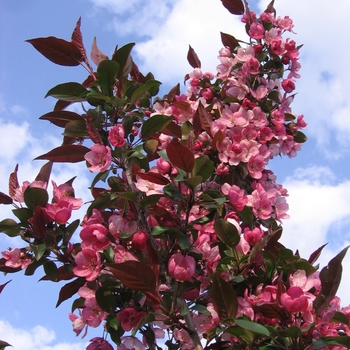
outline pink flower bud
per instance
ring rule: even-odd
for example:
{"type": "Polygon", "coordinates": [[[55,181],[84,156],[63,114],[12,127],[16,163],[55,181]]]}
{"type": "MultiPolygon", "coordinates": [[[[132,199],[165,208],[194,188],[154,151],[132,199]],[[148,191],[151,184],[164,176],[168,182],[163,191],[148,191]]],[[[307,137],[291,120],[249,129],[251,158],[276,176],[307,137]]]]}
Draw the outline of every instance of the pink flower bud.
{"type": "Polygon", "coordinates": [[[132,237],[132,245],[133,249],[141,251],[142,249],[143,251],[149,238],[149,235],[144,231],[143,230],[136,232],[132,237]]]}
{"type": "Polygon", "coordinates": [[[195,271],[196,263],[194,258],[190,256],[184,256],[180,253],[176,253],[178,254],[173,254],[169,260],[168,267],[169,272],[177,281],[182,282],[191,278],[193,275],[195,271]]]}
{"type": "Polygon", "coordinates": [[[119,148],[124,146],[126,142],[124,137],[125,135],[124,127],[121,125],[114,125],[109,131],[108,139],[112,145],[119,148]]]}
{"type": "Polygon", "coordinates": [[[171,164],[162,158],[159,158],[156,163],[157,169],[158,170],[160,174],[169,174],[171,170],[171,164]]]}
{"type": "Polygon", "coordinates": [[[284,79],[282,82],[282,87],[287,93],[291,93],[294,89],[295,91],[295,84],[293,80],[289,78],[290,79],[284,79]]]}

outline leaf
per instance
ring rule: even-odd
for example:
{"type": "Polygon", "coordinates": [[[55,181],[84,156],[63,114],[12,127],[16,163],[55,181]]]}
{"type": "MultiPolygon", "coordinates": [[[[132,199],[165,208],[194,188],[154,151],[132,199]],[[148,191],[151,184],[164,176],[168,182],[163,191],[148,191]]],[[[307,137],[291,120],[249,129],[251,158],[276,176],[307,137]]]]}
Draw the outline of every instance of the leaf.
{"type": "Polygon", "coordinates": [[[65,83],[57,85],[53,88],[48,91],[45,97],[51,96],[63,101],[74,102],[81,102],[86,100],[86,95],[88,91],[85,87],[78,83],[74,82],[67,82],[69,83],[65,83]]]}
{"type": "Polygon", "coordinates": [[[42,241],[45,239],[46,235],[46,224],[47,218],[46,214],[44,210],[41,206],[36,206],[34,209],[33,217],[31,222],[33,230],[33,237],[42,241]]]}
{"type": "Polygon", "coordinates": [[[177,139],[173,138],[169,144],[166,148],[167,155],[170,161],[174,166],[179,168],[179,169],[183,170],[187,173],[189,173],[193,170],[194,166],[194,156],[192,152],[186,147],[181,144],[177,139]]]}
{"type": "Polygon", "coordinates": [[[337,311],[333,314],[331,321],[334,322],[342,323],[348,326],[349,326],[349,320],[345,314],[341,312],[337,311]]]}
{"type": "Polygon", "coordinates": [[[143,144],[143,148],[146,153],[150,155],[154,155],[156,152],[158,148],[159,141],[155,139],[149,139],[143,144]]]}
{"type": "Polygon", "coordinates": [[[0,340],[0,350],[2,350],[9,346],[11,346],[11,347],[13,346],[8,343],[4,341],[0,340]]]}
{"type": "Polygon", "coordinates": [[[9,181],[9,195],[12,197],[14,197],[16,193],[16,190],[19,186],[17,175],[18,169],[18,164],[16,164],[14,171],[10,174],[9,181]]]}
{"type": "Polygon", "coordinates": [[[241,0],[221,0],[223,5],[231,14],[238,15],[242,15],[244,12],[244,6],[241,0]]]}
{"type": "Polygon", "coordinates": [[[150,292],[155,293],[157,284],[155,272],[146,264],[141,262],[135,261],[125,261],[127,262],[117,264],[113,264],[109,263],[105,264],[110,270],[115,277],[124,285],[128,288],[138,291],[143,292],[150,292]]]}
{"type": "Polygon", "coordinates": [[[86,153],[90,151],[90,149],[84,146],[78,145],[62,145],[52,150],[47,153],[35,158],[35,160],[41,159],[45,159],[54,162],[61,162],[74,163],[84,161],[85,159],[84,157],[86,153]]]}
{"type": "Polygon", "coordinates": [[[180,85],[179,83],[173,87],[169,92],[167,95],[167,100],[170,104],[171,103],[175,101],[175,96],[179,96],[180,94],[180,85]]]}
{"type": "Polygon", "coordinates": [[[141,132],[141,136],[144,140],[152,136],[156,133],[160,131],[169,124],[172,120],[172,118],[168,116],[164,115],[154,115],[145,121],[142,126],[141,132]]]}
{"type": "Polygon", "coordinates": [[[95,294],[96,300],[101,309],[111,314],[115,311],[116,307],[117,306],[115,297],[113,291],[109,288],[103,287],[101,287],[97,289],[95,294]]]}
{"type": "Polygon", "coordinates": [[[213,173],[214,169],[214,162],[209,159],[206,155],[204,155],[195,159],[195,162],[193,171],[193,175],[199,175],[203,178],[202,179],[203,182],[207,180],[213,173]]]}
{"type": "Polygon", "coordinates": [[[130,103],[133,104],[140,100],[142,97],[152,89],[154,88],[158,88],[161,83],[161,82],[151,79],[144,84],[143,84],[136,89],[132,94],[130,99],[130,103]]]}
{"type": "Polygon", "coordinates": [[[70,42],[52,36],[43,38],[30,39],[25,41],[33,45],[35,49],[39,51],[41,54],[54,63],[64,66],[77,66],[83,61],[84,57],[79,49],[74,43],[70,42]]]}
{"type": "Polygon", "coordinates": [[[98,78],[97,83],[101,86],[103,93],[111,97],[113,94],[112,88],[115,84],[119,71],[120,68],[118,63],[112,60],[104,60],[99,63],[97,70],[98,78]]]}
{"type": "Polygon", "coordinates": [[[1,285],[0,286],[0,294],[2,292],[6,285],[12,281],[13,280],[10,280],[5,283],[1,285]]]}
{"type": "MultiPolygon", "coordinates": [[[[73,272],[69,272],[67,271],[67,267],[65,264],[64,266],[60,266],[57,270],[57,277],[55,281],[56,282],[62,281],[65,280],[69,280],[76,277],[73,272]]],[[[46,281],[51,279],[46,275],[39,279],[41,280],[38,281],[46,281]]]]}
{"type": "Polygon", "coordinates": [[[240,46],[239,42],[238,41],[235,37],[231,35],[226,33],[220,32],[221,36],[221,40],[223,45],[230,48],[231,52],[234,52],[236,48],[240,46]]]}
{"type": "Polygon", "coordinates": [[[297,131],[294,135],[294,141],[298,143],[303,143],[307,141],[307,138],[305,134],[299,131],[297,131]]]}
{"type": "Polygon", "coordinates": [[[45,207],[48,201],[48,194],[46,190],[41,188],[27,187],[24,193],[24,201],[26,205],[29,209],[34,210],[36,206],[45,207]]]}
{"type": "Polygon", "coordinates": [[[24,208],[20,208],[12,210],[13,214],[20,220],[21,225],[28,227],[28,220],[32,218],[33,216],[33,211],[27,208],[23,207],[24,208]]]}
{"type": "Polygon", "coordinates": [[[222,218],[220,218],[214,222],[214,228],[216,233],[223,242],[228,246],[232,248],[236,246],[239,242],[240,241],[240,237],[238,233],[237,228],[232,224],[226,220],[222,218]]]}
{"type": "Polygon", "coordinates": [[[58,300],[56,304],[56,308],[64,301],[68,299],[78,292],[78,291],[86,282],[84,278],[78,278],[73,281],[63,286],[60,291],[58,300]]]}
{"type": "Polygon", "coordinates": [[[149,171],[150,172],[145,173],[139,172],[134,175],[136,175],[140,177],[140,178],[153,183],[161,185],[165,185],[164,186],[170,183],[169,179],[161,175],[161,174],[149,171]]]}
{"type": "Polygon", "coordinates": [[[201,68],[201,62],[198,57],[196,53],[193,48],[189,45],[189,51],[188,49],[187,59],[190,65],[194,68],[201,68]]]}
{"type": "Polygon", "coordinates": [[[193,122],[194,132],[197,137],[204,129],[209,135],[211,135],[211,131],[210,129],[212,122],[212,117],[202,104],[201,102],[200,102],[196,111],[193,118],[193,122]]]}
{"type": "Polygon", "coordinates": [[[337,291],[340,284],[342,273],[342,267],[341,263],[346,253],[350,246],[344,248],[341,252],[328,263],[328,265],[323,268],[320,273],[321,286],[321,291],[317,296],[313,303],[313,307],[318,315],[320,315],[334,297],[337,291]]]}
{"type": "Polygon", "coordinates": [[[58,271],[56,264],[52,261],[46,261],[43,265],[44,270],[46,275],[49,279],[50,280],[55,282],[57,281],[58,271]]]}
{"type": "Polygon", "coordinates": [[[108,60],[108,56],[101,51],[99,49],[97,45],[96,37],[94,37],[92,45],[91,52],[90,56],[92,61],[98,66],[102,60],[108,60]]]}
{"type": "Polygon", "coordinates": [[[265,11],[265,12],[270,13],[274,13],[275,17],[276,15],[276,11],[274,7],[274,1],[276,0],[272,0],[268,5],[265,11]]]}
{"type": "Polygon", "coordinates": [[[237,315],[238,303],[237,296],[234,290],[230,284],[220,277],[219,273],[215,273],[213,277],[213,283],[210,292],[211,297],[213,305],[221,320],[229,318],[233,318],[237,315]]]}
{"type": "Polygon", "coordinates": [[[35,181],[41,181],[47,184],[48,184],[52,168],[52,163],[50,160],[49,162],[43,165],[40,170],[38,174],[35,179],[35,181]]]}
{"type": "Polygon", "coordinates": [[[84,47],[82,34],[80,29],[81,25],[81,17],[80,17],[77,22],[72,34],[71,39],[72,43],[75,44],[82,54],[83,60],[87,62],[87,57],[85,47],[84,47]]]}
{"type": "Polygon", "coordinates": [[[2,192],[0,192],[0,204],[6,204],[4,205],[12,204],[13,202],[12,198],[4,193],[2,192]]]}
{"type": "Polygon", "coordinates": [[[71,121],[80,120],[84,121],[84,118],[80,115],[76,113],[69,111],[54,111],[45,114],[40,117],[39,119],[43,120],[47,120],[59,127],[65,127],[67,123],[71,121]]]}
{"type": "Polygon", "coordinates": [[[312,264],[316,262],[320,255],[323,249],[328,243],[325,244],[320,247],[315,251],[311,254],[308,260],[309,263],[312,264]]]}
{"type": "Polygon", "coordinates": [[[67,137],[78,138],[84,138],[88,136],[89,135],[87,131],[87,123],[89,122],[82,120],[73,120],[68,122],[65,126],[65,131],[64,129],[63,135],[67,137]]]}
{"type": "Polygon", "coordinates": [[[162,129],[162,133],[163,133],[170,136],[176,137],[181,139],[182,135],[182,131],[180,126],[172,121],[166,126],[166,127],[162,129]]]}
{"type": "Polygon", "coordinates": [[[128,43],[115,51],[113,55],[112,60],[118,63],[120,67],[120,75],[121,73],[124,77],[125,76],[129,73],[129,69],[131,73],[132,67],[132,62],[130,54],[132,50],[132,49],[135,45],[135,43],[128,43]]]}
{"type": "Polygon", "coordinates": [[[264,335],[265,336],[269,336],[270,334],[269,330],[265,327],[262,325],[255,322],[249,321],[251,320],[238,319],[236,319],[234,320],[236,324],[244,329],[247,329],[255,333],[264,335]]]}
{"type": "Polygon", "coordinates": [[[337,346],[342,346],[349,349],[350,347],[350,337],[348,336],[336,336],[332,337],[328,336],[330,337],[322,337],[313,343],[313,345],[312,349],[315,350],[322,349],[326,347],[337,346]]]}

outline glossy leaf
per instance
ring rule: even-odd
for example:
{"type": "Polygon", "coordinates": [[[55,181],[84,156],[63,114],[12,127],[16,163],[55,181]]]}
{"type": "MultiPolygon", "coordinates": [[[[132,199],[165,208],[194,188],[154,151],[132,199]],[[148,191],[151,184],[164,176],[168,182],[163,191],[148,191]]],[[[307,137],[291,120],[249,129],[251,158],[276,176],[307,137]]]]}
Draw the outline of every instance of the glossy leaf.
{"type": "Polygon", "coordinates": [[[203,182],[207,180],[213,173],[214,169],[214,162],[210,160],[207,156],[203,155],[195,159],[195,162],[193,171],[193,175],[199,175],[203,178],[202,179],[203,182]]]}
{"type": "Polygon", "coordinates": [[[83,278],[78,278],[73,281],[69,283],[68,283],[62,287],[59,293],[59,297],[55,307],[57,307],[64,301],[70,298],[75,294],[77,293],[81,286],[82,287],[86,282],[87,281],[83,278]]]}
{"type": "Polygon", "coordinates": [[[58,270],[56,264],[52,261],[46,261],[43,265],[44,270],[46,275],[49,279],[50,280],[55,282],[56,280],[57,282],[58,270]]]}
{"type": "Polygon", "coordinates": [[[158,88],[161,83],[159,81],[151,79],[152,80],[148,80],[145,84],[143,84],[135,90],[132,94],[130,99],[130,103],[133,104],[140,100],[147,92],[148,94],[150,90],[156,88],[158,88]]]}
{"type": "Polygon", "coordinates": [[[90,149],[84,146],[78,145],[64,145],[56,148],[47,153],[40,156],[34,159],[44,159],[49,160],[53,162],[61,162],[74,163],[84,161],[85,159],[84,157],[86,153],[90,151],[90,149]]]}
{"type": "Polygon", "coordinates": [[[113,92],[112,88],[115,84],[119,71],[120,68],[118,63],[112,60],[104,60],[99,63],[97,70],[98,78],[97,83],[101,86],[103,93],[111,97],[112,95],[113,97],[113,92]]]}
{"type": "Polygon", "coordinates": [[[86,128],[87,123],[83,120],[72,120],[74,121],[70,121],[65,125],[65,129],[63,133],[64,136],[75,138],[83,138],[88,136],[87,127],[86,128]]]}
{"type": "Polygon", "coordinates": [[[44,183],[48,184],[49,182],[50,177],[52,168],[52,162],[50,161],[48,162],[42,166],[38,174],[35,179],[35,181],[41,181],[44,183]]]}
{"type": "Polygon", "coordinates": [[[143,148],[146,153],[150,155],[154,155],[158,149],[159,141],[155,139],[149,139],[143,144],[143,148]]]}
{"type": "Polygon", "coordinates": [[[226,220],[222,218],[220,218],[214,222],[214,228],[216,233],[223,242],[228,246],[232,248],[236,246],[239,242],[240,241],[240,237],[238,233],[237,228],[232,224],[226,220]]]}
{"type": "Polygon", "coordinates": [[[2,192],[0,192],[0,204],[7,204],[5,205],[12,204],[13,202],[13,201],[11,197],[2,192]]]}
{"type": "Polygon", "coordinates": [[[240,46],[239,42],[238,41],[235,37],[231,35],[226,33],[220,32],[221,36],[221,40],[223,45],[226,47],[226,46],[230,48],[231,52],[235,52],[235,49],[240,46]]]}
{"type": "Polygon", "coordinates": [[[150,172],[144,173],[140,172],[135,174],[140,177],[140,178],[155,184],[164,185],[164,186],[170,183],[169,179],[161,175],[161,174],[149,171],[150,172]]]}
{"type": "Polygon", "coordinates": [[[70,42],[52,36],[43,38],[30,39],[25,41],[33,45],[36,50],[37,50],[44,56],[51,61],[57,64],[65,66],[76,66],[80,64],[84,59],[82,54],[78,47],[74,43],[70,42]]]}
{"type": "Polygon", "coordinates": [[[269,336],[270,333],[268,329],[262,325],[255,322],[253,322],[249,320],[239,319],[235,319],[235,323],[239,326],[243,328],[243,329],[247,329],[255,333],[260,334],[265,336],[269,336]]]}
{"type": "Polygon", "coordinates": [[[120,67],[121,71],[119,72],[124,76],[126,76],[131,71],[132,67],[132,60],[130,55],[132,50],[135,45],[135,43],[128,43],[115,51],[113,55],[112,60],[118,63],[120,67]]]}
{"type": "Polygon", "coordinates": [[[190,45],[189,47],[188,53],[187,55],[187,59],[190,65],[194,68],[201,68],[201,62],[198,57],[198,56],[194,50],[190,45]]]}
{"type": "Polygon", "coordinates": [[[74,82],[67,82],[69,83],[65,83],[57,85],[53,88],[49,90],[45,96],[46,97],[51,96],[63,101],[74,102],[81,102],[86,100],[86,95],[88,91],[85,87],[78,83],[74,82]]]}
{"type": "Polygon", "coordinates": [[[144,139],[148,139],[146,138],[150,137],[156,133],[159,132],[165,127],[172,121],[172,118],[168,116],[162,115],[155,115],[153,116],[147,120],[146,120],[142,126],[141,133],[141,137],[144,139]]]}
{"type": "Polygon", "coordinates": [[[23,207],[24,208],[20,208],[12,210],[13,214],[18,218],[23,226],[28,227],[28,221],[33,215],[33,211],[27,208],[23,207]]]}
{"type": "Polygon", "coordinates": [[[340,284],[342,273],[342,267],[341,263],[346,253],[349,248],[349,246],[341,251],[336,257],[329,261],[328,266],[326,266],[321,270],[320,275],[321,285],[322,287],[320,292],[317,296],[313,303],[313,306],[317,314],[321,314],[323,311],[329,304],[336,294],[337,291],[340,284]]]}
{"type": "Polygon", "coordinates": [[[244,12],[244,6],[242,1],[240,0],[221,0],[223,5],[231,14],[238,15],[242,15],[244,12]]]}
{"type": "Polygon", "coordinates": [[[156,280],[156,276],[153,270],[146,264],[141,262],[135,261],[125,261],[127,262],[116,264],[106,264],[106,265],[115,277],[124,285],[128,288],[138,291],[143,292],[154,292],[155,294],[157,281],[156,280]]]}
{"type": "Polygon", "coordinates": [[[166,149],[167,155],[170,161],[173,165],[173,166],[177,167],[182,170],[183,170],[187,173],[189,173],[193,170],[194,164],[194,155],[188,148],[184,146],[176,139],[172,139],[166,149]]]}
{"type": "Polygon", "coordinates": [[[59,127],[65,127],[67,123],[71,121],[78,120],[84,121],[84,118],[80,115],[76,113],[69,111],[54,111],[45,114],[40,117],[39,119],[43,120],[47,120],[59,127]]]}
{"type": "Polygon", "coordinates": [[[237,296],[234,290],[231,285],[222,278],[220,276],[217,272],[213,277],[213,281],[210,293],[213,303],[215,309],[219,316],[222,321],[228,318],[233,318],[237,315],[238,303],[237,296]]]}
{"type": "Polygon", "coordinates": [[[35,207],[38,206],[45,207],[48,202],[48,195],[47,191],[41,188],[27,187],[24,193],[24,201],[27,207],[32,210],[34,211],[35,207]]]}

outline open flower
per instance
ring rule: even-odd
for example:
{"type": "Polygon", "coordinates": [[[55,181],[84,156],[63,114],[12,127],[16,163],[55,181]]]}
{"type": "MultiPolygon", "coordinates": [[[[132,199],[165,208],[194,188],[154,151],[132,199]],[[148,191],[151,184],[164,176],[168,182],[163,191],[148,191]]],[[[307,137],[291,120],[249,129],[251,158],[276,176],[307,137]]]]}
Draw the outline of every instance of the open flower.
{"type": "Polygon", "coordinates": [[[111,151],[110,147],[99,144],[94,144],[94,145],[90,147],[90,152],[86,153],[84,157],[86,161],[90,164],[89,170],[92,172],[98,172],[96,171],[102,172],[108,169],[109,166],[111,162],[111,151]]]}

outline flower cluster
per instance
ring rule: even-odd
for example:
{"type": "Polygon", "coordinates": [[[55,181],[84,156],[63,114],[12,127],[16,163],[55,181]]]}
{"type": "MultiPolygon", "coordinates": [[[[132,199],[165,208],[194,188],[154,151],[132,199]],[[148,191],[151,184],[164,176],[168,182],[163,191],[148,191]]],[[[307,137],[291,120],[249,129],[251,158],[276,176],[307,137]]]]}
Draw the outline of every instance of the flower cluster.
{"type": "MultiPolygon", "coordinates": [[[[233,36],[222,34],[223,48],[219,51],[217,73],[203,72],[197,56],[191,47],[187,58],[194,69],[186,76],[187,90],[182,95],[177,85],[163,98],[155,98],[160,83],[150,74],[144,77],[130,56],[133,43],[117,49],[110,60],[93,44],[92,57],[98,72],[91,67],[83,45],[79,21],[66,50],[91,73],[81,86],[79,99],[93,106],[81,115],[61,110],[75,99],[68,92],[71,82],[60,92],[56,112],[45,118],[66,129],[63,145],[38,158],[49,160],[33,183],[17,184],[17,167],[10,177],[10,196],[2,194],[3,203],[16,205],[14,212],[20,222],[8,221],[7,232],[20,234],[30,247],[3,252],[0,267],[5,273],[44,266],[45,278],[54,281],[72,279],[61,291],[58,304],[78,293],[69,317],[75,333],[84,337],[90,327],[102,327],[120,349],[157,349],[160,340],[172,349],[205,349],[268,348],[299,349],[326,348],[331,345],[348,346],[350,337],[348,308],[341,308],[335,293],[340,280],[341,262],[347,249],[336,256],[320,273],[314,265],[322,246],[307,261],[278,242],[282,232],[281,221],[288,218],[287,190],[276,182],[276,176],[267,168],[269,160],[279,155],[294,157],[307,137],[300,131],[307,126],[302,115],[295,115],[291,108],[299,75],[299,48],[289,36],[294,27],[290,17],[277,17],[272,2],[259,17],[239,0],[222,0],[224,6],[235,13],[239,8],[250,41],[243,47],[233,36]],[[53,181],[54,193],[52,203],[48,203],[46,187],[51,161],[86,161],[88,170],[96,175],[91,185],[92,200],[81,224],[78,243],[72,244],[72,235],[79,225],[79,221],[69,222],[72,210],[80,208],[82,201],[74,197],[72,180],[58,187],[53,181]],[[93,142],[89,149],[81,144],[85,138],[93,142]],[[100,181],[109,184],[96,187],[100,181]],[[329,279],[334,273],[337,281],[329,279]]],[[[87,350],[113,348],[105,336],[92,338],[87,350]]],[[[40,51],[36,44],[53,46],[55,38],[34,39],[30,42],[40,51]]],[[[54,63],[76,65],[71,62],[56,58],[54,63]]]]}

